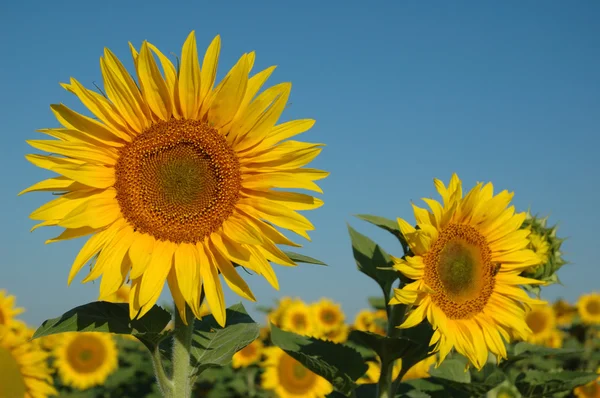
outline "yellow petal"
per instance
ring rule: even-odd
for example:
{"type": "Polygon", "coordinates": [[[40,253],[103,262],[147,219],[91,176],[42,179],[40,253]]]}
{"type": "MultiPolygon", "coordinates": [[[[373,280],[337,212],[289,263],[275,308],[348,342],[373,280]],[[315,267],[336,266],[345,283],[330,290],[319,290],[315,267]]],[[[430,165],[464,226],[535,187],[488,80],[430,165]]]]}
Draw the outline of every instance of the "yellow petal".
{"type": "MultiPolygon", "coordinates": [[[[275,66],[272,66],[256,74],[249,79],[244,97],[240,105],[236,114],[233,119],[233,124],[237,123],[246,113],[246,109],[250,103],[255,97],[258,92],[275,69],[275,66]]],[[[252,68],[250,66],[249,70],[252,68]]]]}
{"type": "Polygon", "coordinates": [[[158,117],[164,121],[169,120],[172,114],[172,106],[170,94],[166,84],[162,77],[148,46],[145,41],[142,45],[137,64],[137,69],[144,97],[150,108],[158,117]]]}
{"type": "Polygon", "coordinates": [[[143,275],[139,293],[139,300],[141,305],[146,305],[156,293],[157,291],[161,291],[167,276],[172,266],[173,258],[175,247],[173,243],[166,241],[156,241],[152,257],[146,270],[143,275]]]}
{"type": "Polygon", "coordinates": [[[202,83],[200,93],[200,99],[201,103],[205,100],[214,87],[217,72],[221,43],[220,35],[217,35],[210,44],[204,56],[201,72],[201,81],[202,83]]]}
{"type": "Polygon", "coordinates": [[[114,168],[106,167],[87,163],[80,165],[61,165],[52,167],[52,171],[56,172],[75,181],[91,187],[102,189],[112,187],[115,183],[115,173],[114,168]]]}
{"type": "Polygon", "coordinates": [[[282,228],[288,229],[305,236],[306,231],[314,230],[314,227],[307,218],[283,206],[272,203],[268,206],[256,200],[248,201],[244,200],[243,202],[239,201],[237,205],[239,209],[282,228]]]}
{"type": "Polygon", "coordinates": [[[246,91],[248,79],[249,66],[247,60],[247,54],[244,54],[237,63],[230,71],[216,90],[208,112],[208,120],[213,123],[215,128],[220,128],[229,123],[233,118],[238,110],[246,91]]]}
{"type": "Polygon", "coordinates": [[[279,285],[277,277],[274,271],[269,263],[263,254],[259,251],[257,247],[248,246],[248,249],[252,255],[251,263],[254,270],[265,278],[274,289],[279,290],[279,285]]]}
{"type": "Polygon", "coordinates": [[[100,195],[100,197],[110,197],[110,194],[108,195],[101,191],[76,191],[62,195],[51,201],[46,203],[31,213],[30,218],[34,220],[58,220],[63,218],[73,210],[86,201],[100,195]]]}
{"type": "Polygon", "coordinates": [[[252,301],[257,301],[247,284],[240,276],[234,268],[229,259],[225,258],[218,250],[211,248],[210,243],[207,243],[207,254],[212,255],[215,262],[215,264],[224,277],[225,281],[231,289],[233,291],[240,296],[252,301]]]}
{"type": "Polygon", "coordinates": [[[312,210],[321,207],[324,203],[321,199],[308,195],[294,192],[276,191],[267,191],[245,190],[241,193],[251,198],[259,198],[274,202],[287,207],[293,210],[312,210]]]}
{"type": "Polygon", "coordinates": [[[133,230],[130,228],[125,228],[118,236],[117,234],[118,239],[112,248],[112,255],[106,259],[106,265],[100,285],[100,300],[105,300],[115,293],[124,283],[131,267],[130,259],[126,255],[133,238],[133,230]]]}
{"type": "Polygon", "coordinates": [[[283,123],[276,126],[268,133],[266,138],[263,141],[261,146],[270,146],[274,145],[279,142],[307,131],[315,125],[315,120],[311,119],[301,119],[299,120],[294,120],[283,123]]]}
{"type": "Polygon", "coordinates": [[[195,32],[193,30],[188,36],[182,48],[181,61],[178,84],[179,99],[183,118],[192,119],[196,117],[201,104],[201,73],[198,58],[197,48],[195,36],[195,32]]]}
{"type": "Polygon", "coordinates": [[[322,189],[312,181],[327,177],[329,173],[318,170],[308,169],[297,169],[295,170],[287,170],[283,172],[279,171],[270,171],[253,174],[243,174],[242,187],[249,189],[263,190],[270,188],[287,188],[304,189],[322,193],[322,189]]]}
{"type": "MultiPolygon", "coordinates": [[[[224,327],[226,320],[225,301],[216,265],[213,259],[208,255],[207,251],[204,247],[203,243],[200,243],[196,246],[200,255],[201,266],[200,269],[206,299],[213,315],[218,324],[224,327]]],[[[197,318],[200,314],[196,314],[197,318]]]]}
{"type": "Polygon", "coordinates": [[[64,127],[87,133],[96,139],[102,142],[117,144],[124,141],[131,141],[131,137],[127,135],[118,133],[110,129],[104,125],[90,118],[80,114],[74,111],[62,104],[52,104],[51,108],[57,119],[64,127]]]}
{"type": "Polygon", "coordinates": [[[111,240],[119,230],[121,226],[114,224],[112,226],[90,237],[79,252],[74,261],[71,268],[68,279],[68,284],[70,285],[75,276],[88,261],[103,248],[107,241],[111,240]]]}
{"type": "Polygon", "coordinates": [[[136,234],[129,251],[129,256],[132,262],[132,268],[130,278],[132,279],[136,279],[142,276],[148,265],[152,256],[152,253],[154,249],[155,239],[148,234],[136,233],[136,234]]]}
{"type": "Polygon", "coordinates": [[[48,244],[64,240],[74,239],[91,234],[97,231],[97,228],[85,227],[80,228],[72,229],[67,228],[58,236],[49,240],[45,241],[45,244],[48,244]]]}
{"type": "Polygon", "coordinates": [[[127,235],[131,233],[131,228],[124,223],[120,223],[120,227],[118,231],[112,239],[108,240],[104,247],[101,251],[90,272],[83,280],[83,284],[99,278],[102,274],[116,266],[120,266],[127,250],[129,245],[127,241],[125,241],[127,235]],[[122,243],[126,243],[124,247],[122,243]]]}
{"type": "Polygon", "coordinates": [[[262,243],[262,238],[260,234],[250,225],[240,220],[235,217],[229,217],[223,224],[223,234],[233,240],[240,243],[254,244],[258,244],[262,243]]]}
{"type": "Polygon", "coordinates": [[[418,325],[425,317],[426,311],[430,305],[430,301],[426,299],[422,303],[412,310],[408,316],[403,323],[398,327],[403,328],[409,328],[418,325]]]}
{"type": "Polygon", "coordinates": [[[101,228],[110,224],[122,217],[118,202],[113,198],[97,198],[95,197],[82,203],[66,215],[63,219],[59,221],[58,225],[67,228],[80,228],[84,227],[97,228],[101,228]]]}
{"type": "Polygon", "coordinates": [[[195,298],[195,290],[200,288],[200,272],[199,267],[202,266],[199,262],[197,254],[197,249],[192,244],[182,243],[177,246],[175,253],[174,262],[177,279],[177,283],[182,294],[185,300],[192,306],[195,298]]]}
{"type": "Polygon", "coordinates": [[[178,284],[175,267],[172,267],[167,277],[168,285],[176,305],[177,309],[182,320],[187,326],[188,322],[186,312],[186,302],[178,284]]]}
{"type": "Polygon", "coordinates": [[[243,266],[247,265],[249,263],[251,254],[244,246],[227,237],[226,235],[222,235],[218,233],[213,233],[210,237],[211,241],[216,249],[220,251],[220,253],[233,262],[243,266]]]}
{"type": "Polygon", "coordinates": [[[95,147],[79,143],[66,142],[53,140],[27,140],[26,142],[33,147],[40,150],[52,153],[54,153],[96,164],[111,165],[115,164],[118,156],[108,151],[104,151],[100,146],[95,147]]]}
{"type": "Polygon", "coordinates": [[[177,74],[176,70],[174,66],[171,62],[160,50],[150,43],[147,43],[148,47],[157,55],[161,63],[163,70],[165,78],[165,82],[169,91],[172,104],[172,110],[173,114],[176,118],[180,118],[180,110],[179,99],[175,92],[178,84],[177,81],[177,74]]]}
{"type": "Polygon", "coordinates": [[[61,177],[50,178],[39,182],[20,192],[18,195],[21,195],[29,192],[40,191],[69,191],[74,189],[77,185],[82,186],[68,178],[60,176],[61,177]]]}

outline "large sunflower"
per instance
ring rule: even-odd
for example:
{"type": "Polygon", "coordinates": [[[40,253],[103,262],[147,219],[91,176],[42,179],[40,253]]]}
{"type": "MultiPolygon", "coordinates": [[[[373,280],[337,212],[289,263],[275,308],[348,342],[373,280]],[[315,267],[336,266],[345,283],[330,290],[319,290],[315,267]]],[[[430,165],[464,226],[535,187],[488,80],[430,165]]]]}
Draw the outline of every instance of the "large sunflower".
{"type": "Polygon", "coordinates": [[[327,380],[307,369],[299,362],[277,347],[267,347],[265,351],[266,358],[263,364],[265,371],[262,376],[262,388],[269,390],[274,390],[278,397],[283,398],[322,398],[333,392],[333,387],[327,380]]]}
{"type": "Polygon", "coordinates": [[[64,333],[64,338],[56,348],[54,354],[56,359],[55,366],[64,384],[72,386],[79,389],[84,390],[97,385],[101,385],[106,379],[118,366],[118,354],[116,345],[110,334],[92,332],[74,333],[64,333]]]}
{"type": "Polygon", "coordinates": [[[572,323],[573,319],[577,312],[577,308],[566,301],[562,299],[558,299],[553,305],[553,309],[555,314],[557,326],[568,326],[572,323]]]}
{"type": "Polygon", "coordinates": [[[10,325],[12,323],[15,316],[21,314],[24,310],[21,308],[17,308],[15,305],[16,298],[12,295],[8,295],[4,289],[0,289],[0,326],[6,325],[10,325]]]}
{"type": "Polygon", "coordinates": [[[486,363],[489,350],[498,357],[506,357],[505,342],[513,335],[525,340],[531,332],[525,321],[526,307],[541,301],[530,298],[518,285],[539,283],[539,281],[521,277],[518,273],[539,261],[534,253],[527,249],[529,231],[519,230],[526,213],[515,213],[514,207],[507,207],[514,195],[504,190],[494,197],[492,184],[478,184],[463,198],[462,183],[454,173],[447,188],[442,181],[435,179],[435,185],[443,200],[443,204],[431,199],[422,199],[430,206],[428,210],[413,205],[418,228],[413,227],[403,219],[398,219],[399,226],[409,245],[412,253],[403,259],[394,259],[396,269],[414,281],[395,291],[395,296],[389,304],[408,304],[414,306],[400,328],[409,328],[418,324],[426,317],[435,330],[431,342],[436,352],[440,351],[439,364],[453,347],[468,358],[478,370],[486,363]]]}
{"type": "Polygon", "coordinates": [[[578,311],[582,321],[587,324],[600,324],[600,293],[589,293],[591,294],[582,295],[579,299],[577,305],[578,311]]]}
{"type": "Polygon", "coordinates": [[[36,344],[31,343],[24,335],[17,334],[8,328],[0,326],[0,397],[6,397],[43,398],[59,394],[52,386],[52,378],[47,363],[48,354],[46,353],[36,344]]]}
{"type": "Polygon", "coordinates": [[[106,97],[85,88],[75,79],[62,86],[78,97],[96,118],[85,117],[62,104],[50,106],[63,128],[46,129],[41,132],[57,139],[27,141],[34,148],[57,155],[27,155],[28,160],[37,166],[57,172],[60,176],[42,181],[24,191],[55,191],[63,194],[32,213],[31,218],[43,222],[35,226],[62,226],[65,231],[49,243],[92,234],[74,260],[68,282],[92,259],[94,265],[84,283],[101,277],[100,298],[111,297],[128,277],[133,281],[130,301],[131,317],[142,317],[157,300],[166,280],[182,317],[186,301],[196,316],[200,316],[200,292],[202,288],[217,322],[225,323],[225,307],[219,272],[234,292],[253,301],[253,294],[234,268],[234,264],[242,265],[265,277],[274,288],[278,289],[278,282],[269,261],[288,266],[297,265],[275,244],[297,245],[280,233],[274,226],[290,230],[306,238],[313,225],[296,211],[318,208],[324,202],[309,195],[275,189],[305,189],[322,192],[315,182],[329,173],[304,167],[320,153],[322,145],[286,140],[313,127],[314,120],[297,120],[275,125],[288,101],[291,83],[281,83],[258,93],[275,68],[270,67],[249,77],[255,58],[254,52],[244,54],[218,85],[214,87],[220,48],[219,35],[211,42],[200,66],[194,31],[184,43],[178,69],[152,44],[144,41],[139,52],[131,45],[137,83],[113,53],[106,49],[100,63],[106,97]],[[163,68],[161,75],[155,55],[163,68]]]}

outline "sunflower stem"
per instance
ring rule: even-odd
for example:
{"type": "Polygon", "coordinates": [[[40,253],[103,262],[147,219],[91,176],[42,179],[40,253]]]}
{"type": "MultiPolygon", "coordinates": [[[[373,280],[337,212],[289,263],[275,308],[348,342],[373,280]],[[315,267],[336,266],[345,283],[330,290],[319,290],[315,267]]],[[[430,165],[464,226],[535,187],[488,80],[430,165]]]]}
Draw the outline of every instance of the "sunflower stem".
{"type": "Polygon", "coordinates": [[[175,310],[174,340],[173,341],[173,383],[172,398],[190,398],[192,389],[191,380],[191,373],[190,354],[192,335],[194,328],[195,316],[186,304],[186,317],[188,324],[186,325],[180,316],[179,311],[175,310]]]}
{"type": "Polygon", "coordinates": [[[392,398],[392,381],[393,361],[382,360],[380,378],[378,382],[377,389],[377,398],[392,398]]]}
{"type": "Polygon", "coordinates": [[[171,380],[168,377],[165,372],[159,347],[158,348],[158,344],[152,352],[152,361],[158,385],[160,389],[163,396],[167,397],[172,396],[173,384],[171,380]]]}

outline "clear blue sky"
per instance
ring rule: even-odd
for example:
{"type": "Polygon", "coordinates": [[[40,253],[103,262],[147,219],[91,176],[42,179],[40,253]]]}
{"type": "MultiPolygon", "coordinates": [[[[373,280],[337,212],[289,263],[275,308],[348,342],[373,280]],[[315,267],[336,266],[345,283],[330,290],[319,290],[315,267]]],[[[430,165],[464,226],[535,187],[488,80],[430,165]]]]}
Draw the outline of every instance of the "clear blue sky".
{"type": "MultiPolygon", "coordinates": [[[[312,301],[326,295],[341,303],[350,318],[366,304],[366,297],[377,293],[377,286],[356,270],[345,223],[379,240],[390,254],[402,253],[394,239],[351,216],[360,212],[412,219],[410,201],[435,195],[432,178],[447,180],[456,171],[469,188],[477,181],[492,181],[497,188],[515,191],[515,203],[520,210],[531,208],[560,222],[560,235],[570,237],[564,246],[565,257],[573,263],[559,272],[564,285],[547,289],[544,297],[576,300],[580,293],[598,288],[600,276],[598,230],[600,92],[600,3],[595,1],[495,2],[368,2],[364,1],[228,2],[177,2],[175,7],[164,1],[52,1],[11,1],[0,6],[0,112],[2,122],[1,169],[0,286],[18,296],[18,304],[27,308],[24,319],[32,325],[97,297],[98,285],[65,284],[71,263],[83,240],[44,245],[44,241],[60,232],[49,228],[30,233],[29,213],[52,197],[42,192],[16,197],[18,192],[48,175],[25,161],[24,154],[32,152],[24,140],[40,137],[35,129],[58,126],[48,105],[63,102],[82,111],[78,100],[58,86],[72,76],[89,87],[100,81],[99,58],[106,45],[131,66],[128,43],[152,42],[165,52],[180,53],[184,38],[194,28],[202,52],[217,32],[223,37],[220,77],[244,51],[257,50],[256,70],[275,64],[279,65],[270,83],[293,81],[292,105],[284,114],[284,120],[311,117],[318,123],[303,139],[328,144],[314,165],[332,173],[323,183],[325,206],[308,214],[317,228],[303,252],[331,264],[326,268],[306,264],[298,268],[277,267],[282,289],[277,293],[260,277],[247,277],[261,305],[286,294],[312,301]]],[[[239,301],[232,293],[227,295],[228,305],[239,301]]]]}

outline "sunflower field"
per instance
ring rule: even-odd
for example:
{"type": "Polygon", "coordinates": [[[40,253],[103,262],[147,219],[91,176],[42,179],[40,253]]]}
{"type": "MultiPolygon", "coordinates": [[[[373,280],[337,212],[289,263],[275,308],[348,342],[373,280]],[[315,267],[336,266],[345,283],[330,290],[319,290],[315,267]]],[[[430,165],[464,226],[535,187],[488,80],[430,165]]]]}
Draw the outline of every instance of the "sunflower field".
{"type": "Polygon", "coordinates": [[[257,301],[242,272],[264,278],[275,290],[280,288],[274,265],[299,268],[325,263],[297,252],[299,245],[287,236],[289,231],[307,239],[314,226],[303,213],[323,206],[319,182],[330,173],[307,166],[322,152],[323,144],[295,140],[314,125],[312,118],[277,123],[287,104],[292,84],[284,82],[261,90],[275,67],[253,72],[255,52],[244,53],[219,83],[216,78],[222,39],[217,35],[199,55],[195,32],[190,32],[175,63],[150,42],[129,46],[134,67],[131,71],[107,48],[99,61],[104,87],[91,91],[73,77],[62,88],[79,99],[87,111],[82,114],[61,103],[50,106],[59,126],[39,130],[47,137],[26,142],[40,153],[26,155],[31,164],[55,174],[21,192],[51,192],[53,198],[30,214],[37,227],[60,227],[62,232],[47,244],[83,237],[85,242],[73,259],[67,283],[85,271],[83,282],[99,281],[98,300],[65,311],[39,325],[27,325],[20,319],[23,310],[7,285],[0,292],[0,398],[221,397],[352,397],[356,398],[495,397],[600,397],[600,292],[583,293],[576,303],[545,301],[544,287],[559,283],[559,272],[566,264],[557,227],[536,214],[515,209],[512,191],[495,191],[491,181],[465,187],[457,174],[432,181],[440,198],[411,204],[414,217],[394,220],[362,213],[352,224],[369,223],[393,235],[396,246],[392,254],[350,225],[348,231],[357,273],[381,288],[378,296],[364,297],[365,308],[350,320],[339,303],[325,297],[311,303],[285,294],[276,302],[256,305],[263,319],[253,319],[242,303],[226,305],[223,285],[247,301],[257,301]],[[166,284],[173,304],[159,300],[166,284]]]}

